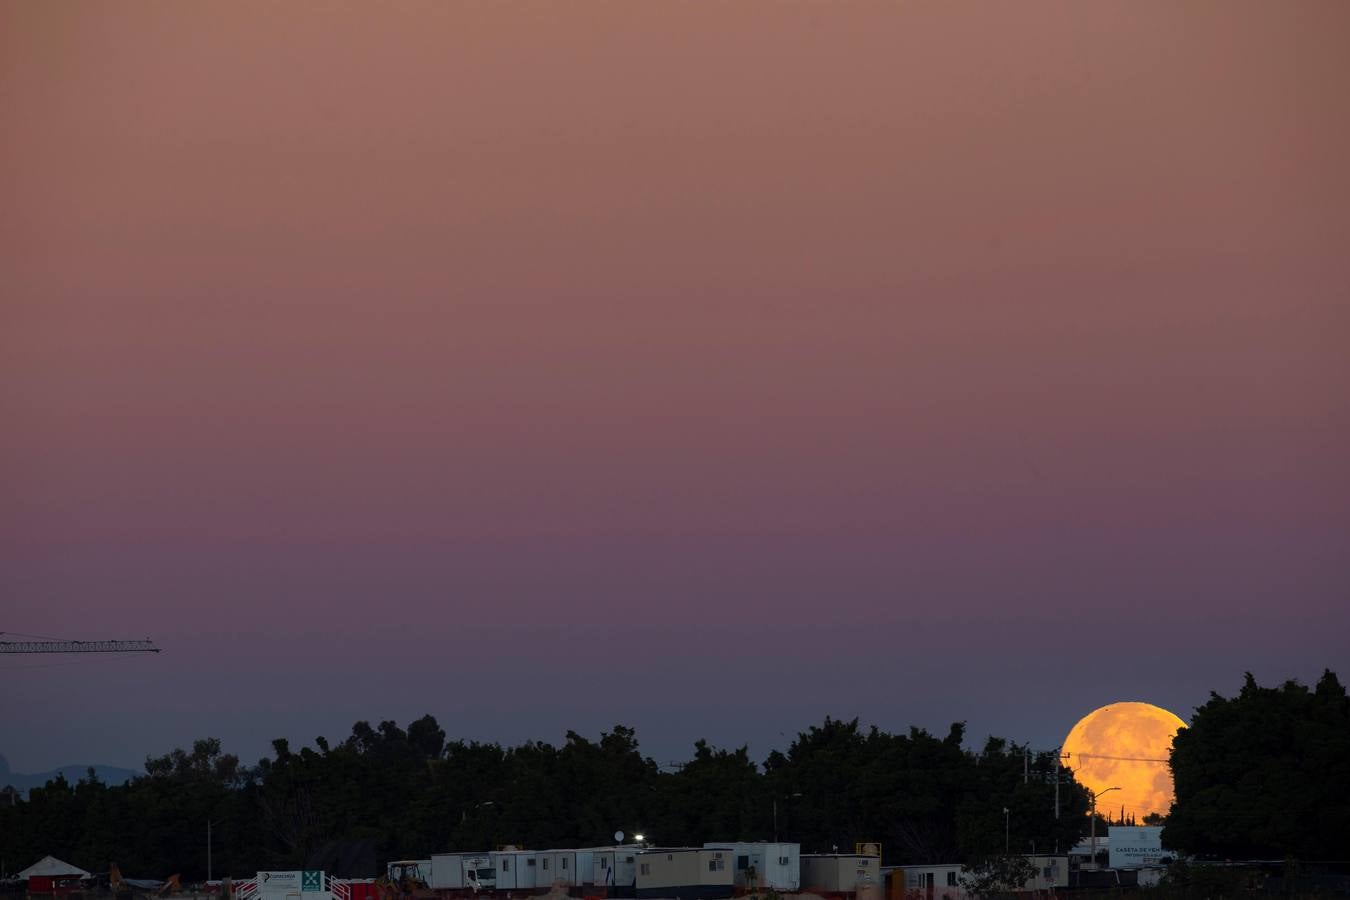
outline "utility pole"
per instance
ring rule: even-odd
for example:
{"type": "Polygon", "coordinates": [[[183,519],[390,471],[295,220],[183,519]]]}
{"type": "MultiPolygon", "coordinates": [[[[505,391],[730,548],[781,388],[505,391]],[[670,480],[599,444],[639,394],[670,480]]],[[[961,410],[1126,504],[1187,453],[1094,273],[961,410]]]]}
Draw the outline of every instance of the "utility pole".
{"type": "Polygon", "coordinates": [[[1009,854],[1010,850],[1010,832],[1009,817],[1010,809],[1004,806],[1003,811],[1005,819],[1005,856],[1009,854]]]}
{"type": "MultiPolygon", "coordinates": [[[[774,842],[777,843],[779,839],[778,826],[778,805],[777,800],[780,798],[775,794],[772,801],[773,819],[774,842]]],[[[789,794],[783,795],[782,799],[789,800],[802,797],[802,793],[798,791],[789,794]]]]}
{"type": "Polygon", "coordinates": [[[1028,783],[1029,779],[1029,764],[1030,752],[1029,747],[1024,749],[1024,785],[1028,783]]]}
{"type": "Polygon", "coordinates": [[[208,818],[207,825],[207,881],[212,881],[212,823],[208,818]]]}
{"type": "Polygon", "coordinates": [[[1060,817],[1060,787],[1061,773],[1062,747],[1055,750],[1055,784],[1054,817],[1057,822],[1060,817]]]}

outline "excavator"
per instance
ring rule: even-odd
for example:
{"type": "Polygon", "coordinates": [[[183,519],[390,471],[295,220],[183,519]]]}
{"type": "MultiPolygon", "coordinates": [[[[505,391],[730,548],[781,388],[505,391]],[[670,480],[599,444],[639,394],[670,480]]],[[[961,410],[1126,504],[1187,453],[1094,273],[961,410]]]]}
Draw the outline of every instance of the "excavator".
{"type": "Polygon", "coordinates": [[[437,895],[435,891],[430,889],[421,871],[418,860],[401,860],[388,863],[386,874],[376,880],[375,885],[382,900],[434,900],[437,895]]]}
{"type": "Polygon", "coordinates": [[[123,876],[118,865],[110,862],[108,877],[108,888],[114,896],[120,898],[130,898],[136,895],[160,898],[179,893],[182,889],[180,874],[176,873],[163,881],[155,881],[143,879],[128,879],[123,876]]]}

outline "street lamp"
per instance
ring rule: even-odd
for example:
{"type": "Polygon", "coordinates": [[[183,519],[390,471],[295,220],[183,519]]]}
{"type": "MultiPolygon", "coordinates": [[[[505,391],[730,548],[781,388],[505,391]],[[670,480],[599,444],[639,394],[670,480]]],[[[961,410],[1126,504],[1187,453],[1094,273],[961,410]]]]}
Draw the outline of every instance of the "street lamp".
{"type": "MultiPolygon", "coordinates": [[[[477,810],[486,807],[490,807],[495,805],[494,801],[489,800],[474,805],[470,809],[477,810]]],[[[465,823],[467,819],[467,814],[470,808],[462,808],[461,817],[461,824],[465,823]]]]}
{"type": "MultiPolygon", "coordinates": [[[[778,827],[778,802],[779,797],[775,795],[772,802],[774,841],[776,844],[779,840],[778,827]]],[[[783,795],[783,800],[798,798],[802,796],[801,792],[795,792],[787,795],[783,795]]]]}
{"type": "Polygon", "coordinates": [[[1091,796],[1092,803],[1091,808],[1090,833],[1091,837],[1091,856],[1093,868],[1097,868],[1096,841],[1095,825],[1097,816],[1096,809],[1097,797],[1111,791],[1122,789],[1118,786],[1103,789],[1101,792],[1094,792],[1088,789],[1091,796]]]}

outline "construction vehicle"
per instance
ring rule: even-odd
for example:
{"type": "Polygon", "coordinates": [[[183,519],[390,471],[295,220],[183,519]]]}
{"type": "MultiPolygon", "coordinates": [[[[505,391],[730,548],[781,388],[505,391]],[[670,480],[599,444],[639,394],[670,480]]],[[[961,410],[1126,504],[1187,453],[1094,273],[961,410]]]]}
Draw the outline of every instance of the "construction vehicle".
{"type": "Polygon", "coordinates": [[[399,860],[388,863],[385,875],[376,880],[376,888],[383,900],[433,900],[438,894],[428,886],[429,860],[399,860]]]}
{"type": "Polygon", "coordinates": [[[108,878],[108,888],[115,897],[130,898],[134,895],[164,897],[181,891],[182,887],[179,873],[172,875],[166,880],[130,879],[124,877],[116,863],[110,863],[108,878]]]}

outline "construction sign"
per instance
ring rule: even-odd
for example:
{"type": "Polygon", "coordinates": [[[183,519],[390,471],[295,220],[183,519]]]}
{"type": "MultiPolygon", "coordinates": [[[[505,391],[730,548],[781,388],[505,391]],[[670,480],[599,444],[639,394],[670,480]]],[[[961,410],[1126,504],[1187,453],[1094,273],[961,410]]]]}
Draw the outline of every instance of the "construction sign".
{"type": "Polygon", "coordinates": [[[301,890],[307,892],[317,892],[323,890],[323,872],[320,870],[304,870],[301,874],[301,890]]]}

